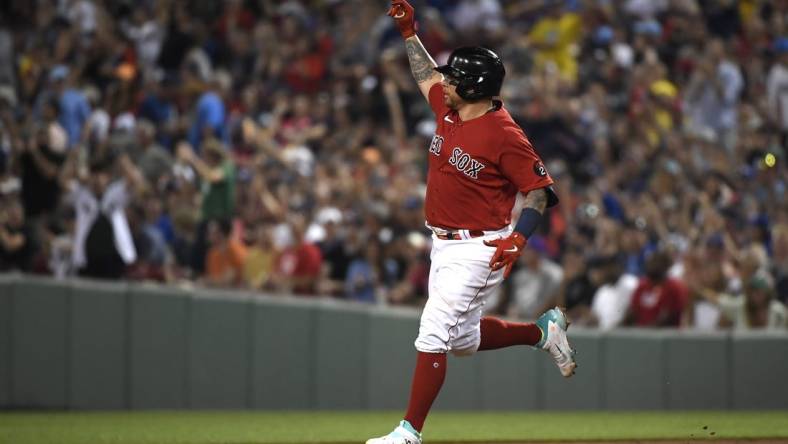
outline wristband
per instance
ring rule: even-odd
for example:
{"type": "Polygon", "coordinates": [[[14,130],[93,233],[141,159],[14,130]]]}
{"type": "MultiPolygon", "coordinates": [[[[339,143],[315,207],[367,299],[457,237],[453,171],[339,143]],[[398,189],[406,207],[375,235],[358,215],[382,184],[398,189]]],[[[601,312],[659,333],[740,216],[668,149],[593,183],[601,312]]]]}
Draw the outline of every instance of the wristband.
{"type": "Polygon", "coordinates": [[[514,229],[514,231],[518,232],[524,236],[527,240],[531,236],[538,226],[542,218],[542,214],[533,208],[528,207],[523,210],[519,219],[514,229]]]}

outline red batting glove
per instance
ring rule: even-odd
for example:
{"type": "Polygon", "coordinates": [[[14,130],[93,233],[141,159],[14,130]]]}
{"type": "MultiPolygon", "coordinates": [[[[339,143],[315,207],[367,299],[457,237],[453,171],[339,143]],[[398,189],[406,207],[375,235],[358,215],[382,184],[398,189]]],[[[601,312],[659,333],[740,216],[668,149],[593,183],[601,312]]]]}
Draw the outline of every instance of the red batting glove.
{"type": "Polygon", "coordinates": [[[509,237],[490,241],[484,241],[485,245],[497,248],[489,263],[489,265],[493,271],[501,269],[505,266],[504,278],[508,277],[514,264],[521,254],[527,242],[526,238],[518,232],[513,232],[509,237]]]}
{"type": "Polygon", "coordinates": [[[386,15],[393,17],[398,28],[403,38],[406,39],[415,35],[416,34],[417,26],[415,20],[415,12],[413,7],[405,0],[392,0],[391,7],[386,15]]]}

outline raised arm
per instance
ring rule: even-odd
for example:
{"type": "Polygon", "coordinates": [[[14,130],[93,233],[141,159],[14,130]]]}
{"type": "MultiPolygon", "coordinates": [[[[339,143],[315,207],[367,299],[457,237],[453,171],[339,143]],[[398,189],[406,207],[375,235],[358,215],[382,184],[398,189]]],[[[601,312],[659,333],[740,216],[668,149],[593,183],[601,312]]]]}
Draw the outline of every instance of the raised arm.
{"type": "Polygon", "coordinates": [[[415,12],[413,7],[405,0],[392,0],[390,9],[387,14],[394,18],[396,24],[402,36],[405,40],[406,51],[412,72],[420,90],[425,98],[429,99],[429,91],[432,86],[442,80],[442,75],[433,69],[438,66],[426,50],[416,34],[415,12]]]}

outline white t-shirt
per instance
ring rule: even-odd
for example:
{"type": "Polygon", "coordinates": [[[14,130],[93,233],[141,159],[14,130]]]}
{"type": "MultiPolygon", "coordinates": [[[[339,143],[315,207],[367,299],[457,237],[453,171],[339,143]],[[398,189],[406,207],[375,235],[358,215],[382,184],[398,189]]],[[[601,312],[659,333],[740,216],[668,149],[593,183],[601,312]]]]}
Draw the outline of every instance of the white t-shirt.
{"type": "Polygon", "coordinates": [[[615,284],[607,284],[600,287],[595,294],[592,303],[592,311],[596,316],[598,320],[600,329],[611,329],[620,325],[626,316],[631,300],[633,294],[638,285],[639,280],[637,276],[630,274],[623,274],[615,284]]]}

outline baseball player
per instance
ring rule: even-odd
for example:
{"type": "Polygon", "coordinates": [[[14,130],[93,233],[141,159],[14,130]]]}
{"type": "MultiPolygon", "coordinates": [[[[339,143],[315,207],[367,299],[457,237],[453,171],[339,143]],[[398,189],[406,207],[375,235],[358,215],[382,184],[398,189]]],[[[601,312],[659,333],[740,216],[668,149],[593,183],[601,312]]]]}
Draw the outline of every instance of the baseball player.
{"type": "Polygon", "coordinates": [[[417,38],[413,7],[405,0],[392,0],[389,11],[404,39],[413,76],[436,116],[437,129],[428,150],[429,166],[425,206],[426,224],[433,232],[428,300],[424,308],[416,341],[417,359],[407,411],[403,420],[389,435],[368,440],[366,444],[422,444],[421,431],[430,408],[441,388],[446,374],[447,353],[463,356],[482,350],[490,350],[519,345],[532,345],[549,352],[564,377],[573,376],[576,364],[566,336],[567,319],[559,307],[546,311],[535,323],[515,323],[481,315],[485,301],[507,276],[540,221],[545,208],[555,205],[558,200],[551,187],[553,181],[528,140],[498,98],[505,72],[502,62],[494,52],[481,47],[463,47],[452,52],[446,65],[438,67],[417,38]],[[511,216],[518,192],[525,196],[523,209],[515,227],[511,226],[511,216]]]}

